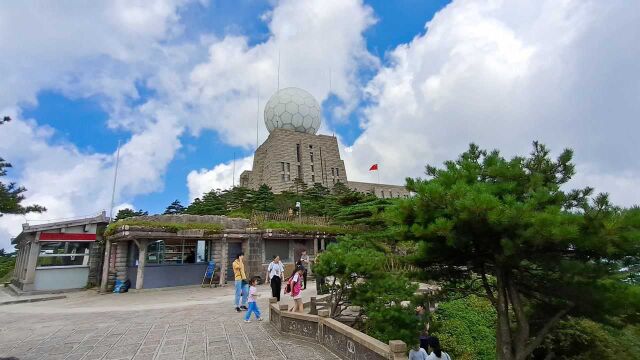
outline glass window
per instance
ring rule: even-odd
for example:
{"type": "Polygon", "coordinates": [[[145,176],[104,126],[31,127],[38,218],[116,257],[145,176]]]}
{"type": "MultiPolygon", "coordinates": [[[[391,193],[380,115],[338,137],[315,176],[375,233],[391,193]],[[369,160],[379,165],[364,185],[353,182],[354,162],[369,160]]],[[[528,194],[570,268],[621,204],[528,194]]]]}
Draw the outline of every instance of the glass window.
{"type": "MultiPolygon", "coordinates": [[[[210,245],[208,241],[204,240],[183,240],[178,239],[174,240],[159,240],[149,243],[147,249],[147,264],[188,264],[206,262],[209,258],[208,254],[210,245]]],[[[137,265],[138,254],[137,247],[134,246],[133,258],[137,265]]]]}
{"type": "Polygon", "coordinates": [[[296,152],[297,162],[300,162],[301,160],[301,148],[300,144],[296,144],[296,152]]]}
{"type": "Polygon", "coordinates": [[[314,161],[314,159],[313,152],[310,152],[310,162],[313,163],[314,161]]]}
{"type": "Polygon", "coordinates": [[[311,167],[311,172],[314,172],[314,165],[309,166],[311,167]]]}
{"type": "Polygon", "coordinates": [[[340,176],[339,173],[339,168],[337,168],[335,169],[336,173],[336,176],[340,176]]]}
{"type": "Polygon", "coordinates": [[[265,260],[269,261],[276,255],[280,256],[280,257],[283,262],[288,262],[292,260],[289,257],[289,240],[275,239],[268,239],[264,241],[265,249],[265,260]]]}
{"type": "Polygon", "coordinates": [[[88,265],[91,242],[42,242],[41,244],[39,258],[38,256],[37,266],[45,267],[48,266],[63,266],[88,265]]]}
{"type": "Polygon", "coordinates": [[[314,176],[312,173],[311,178],[312,183],[315,183],[315,174],[314,176]]]}

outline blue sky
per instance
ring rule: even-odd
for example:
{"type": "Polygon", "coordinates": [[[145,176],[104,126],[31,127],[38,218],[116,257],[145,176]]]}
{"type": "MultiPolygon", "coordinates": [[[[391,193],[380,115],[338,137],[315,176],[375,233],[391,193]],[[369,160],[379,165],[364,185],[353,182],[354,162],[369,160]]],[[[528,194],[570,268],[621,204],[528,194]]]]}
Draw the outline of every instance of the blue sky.
{"type": "MultiPolygon", "coordinates": [[[[46,125],[56,130],[56,141],[73,143],[82,151],[107,153],[115,151],[118,140],[125,141],[131,135],[125,131],[108,128],[109,113],[102,108],[100,97],[71,98],[53,90],[44,90],[37,94],[37,105],[25,106],[24,117],[34,119],[41,125],[46,125]]],[[[194,169],[209,168],[216,164],[233,160],[234,152],[238,159],[250,155],[253,149],[229,146],[220,141],[217,134],[212,131],[205,131],[196,136],[186,134],[181,139],[183,145],[169,165],[163,177],[164,189],[150,194],[132,197],[131,202],[137,207],[153,213],[162,212],[167,205],[175,199],[185,203],[189,202],[188,190],[185,184],[185,177],[194,169]]],[[[196,3],[180,12],[187,30],[180,38],[195,39],[204,34],[215,34],[222,37],[229,34],[247,36],[252,45],[265,41],[269,35],[269,29],[260,16],[271,9],[269,1],[244,0],[240,1],[215,1],[207,6],[196,3]]],[[[446,5],[448,1],[401,0],[392,2],[386,1],[367,1],[374,11],[378,22],[364,33],[368,50],[384,62],[386,53],[402,43],[408,42],[415,36],[424,32],[425,23],[431,19],[436,12],[446,5]]],[[[357,122],[358,112],[356,108],[349,117],[349,121],[336,125],[335,130],[348,143],[352,143],[361,132],[357,122]]],[[[141,97],[136,101],[143,102],[153,94],[146,94],[144,88],[139,86],[141,97]]],[[[333,97],[324,103],[325,109],[341,103],[333,97]]],[[[370,79],[373,73],[362,72],[363,81],[370,79]]],[[[331,112],[326,110],[323,115],[330,118],[331,112]]]]}
{"type": "Polygon", "coordinates": [[[268,136],[257,103],[263,106],[278,87],[277,66],[280,57],[280,87],[297,86],[310,92],[322,105],[323,123],[320,132],[336,134],[349,180],[374,182],[368,166],[378,162],[381,182],[402,185],[406,177],[422,177],[425,164],[436,165],[455,158],[473,142],[487,149],[500,149],[506,156],[527,154],[534,139],[546,144],[556,153],[567,147],[574,149],[577,174],[567,187],[589,186],[610,194],[614,203],[629,207],[640,202],[640,161],[634,136],[640,132],[640,44],[635,37],[640,31],[640,2],[590,0],[562,2],[551,0],[492,1],[382,0],[151,0],[140,3],[103,0],[58,2],[51,4],[28,0],[0,3],[0,78],[4,80],[0,98],[0,114],[12,116],[13,122],[0,126],[0,156],[15,165],[2,181],[15,181],[28,189],[25,202],[47,206],[47,213],[0,217],[0,248],[9,246],[9,239],[21,231],[21,223],[90,215],[109,207],[117,143],[122,142],[115,206],[160,212],[176,198],[186,203],[212,188],[225,188],[233,184],[233,157],[237,158],[235,176],[250,168],[257,135],[261,142],[268,136]]]}

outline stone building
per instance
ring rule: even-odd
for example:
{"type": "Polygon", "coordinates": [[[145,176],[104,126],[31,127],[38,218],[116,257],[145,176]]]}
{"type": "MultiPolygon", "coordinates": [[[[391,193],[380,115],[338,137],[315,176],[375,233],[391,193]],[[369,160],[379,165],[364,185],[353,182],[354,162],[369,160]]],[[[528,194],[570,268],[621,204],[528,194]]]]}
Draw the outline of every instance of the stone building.
{"type": "Polygon", "coordinates": [[[234,281],[232,267],[232,263],[238,253],[243,252],[245,256],[245,266],[248,277],[259,276],[264,280],[267,266],[274,255],[279,255],[288,270],[293,269],[294,259],[299,259],[302,251],[306,250],[312,259],[331,242],[335,240],[335,235],[320,233],[298,233],[256,228],[246,219],[231,218],[223,216],[205,215],[156,215],[127,219],[145,224],[137,227],[134,223],[118,225],[107,234],[104,252],[104,263],[102,271],[101,291],[106,291],[112,288],[116,279],[121,280],[129,279],[133,288],[155,288],[201,284],[209,262],[213,262],[215,269],[213,282],[220,285],[234,281]],[[218,230],[212,231],[210,224],[216,224],[220,226],[218,230]],[[189,229],[175,230],[187,225],[189,229]]]}
{"type": "Polygon", "coordinates": [[[265,142],[258,147],[254,155],[253,168],[242,173],[240,177],[240,186],[256,189],[263,184],[267,184],[276,193],[294,189],[296,179],[300,179],[308,186],[318,183],[329,188],[340,182],[359,192],[370,192],[379,197],[402,197],[410,195],[404,186],[358,182],[353,182],[348,180],[344,163],[340,156],[337,137],[316,134],[320,126],[320,106],[310,93],[298,88],[286,88],[275,93],[266,104],[264,114],[265,123],[270,133],[265,142]]]}
{"type": "Polygon", "coordinates": [[[104,212],[94,217],[34,225],[23,224],[23,230],[16,238],[12,239],[12,244],[16,246],[17,255],[15,268],[10,286],[18,293],[29,293],[46,292],[79,289],[98,284],[102,262],[102,234],[109,221],[104,212]]]}

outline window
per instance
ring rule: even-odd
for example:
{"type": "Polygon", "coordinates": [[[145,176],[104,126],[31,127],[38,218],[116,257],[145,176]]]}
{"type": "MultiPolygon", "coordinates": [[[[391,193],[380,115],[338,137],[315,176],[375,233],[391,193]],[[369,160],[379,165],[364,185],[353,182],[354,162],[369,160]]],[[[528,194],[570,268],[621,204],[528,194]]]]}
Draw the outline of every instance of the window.
{"type": "Polygon", "coordinates": [[[312,149],[313,147],[314,146],[310,144],[309,147],[309,149],[312,149]]]}
{"type": "Polygon", "coordinates": [[[311,169],[312,174],[314,171],[314,165],[311,165],[310,167],[311,169]]]}
{"type": "Polygon", "coordinates": [[[315,183],[315,174],[314,176],[312,173],[311,178],[312,183],[315,183]]]}
{"type": "Polygon", "coordinates": [[[290,171],[290,163],[286,163],[286,172],[289,173],[290,171]]]}
{"type": "Polygon", "coordinates": [[[56,266],[87,266],[89,260],[90,242],[42,242],[37,263],[37,267],[56,266]]]}
{"type": "Polygon", "coordinates": [[[332,176],[335,176],[335,172],[334,168],[331,168],[331,172],[332,176]]]}
{"type": "Polygon", "coordinates": [[[281,171],[283,171],[284,173],[285,169],[285,163],[283,162],[281,162],[281,171]]]}
{"type": "Polygon", "coordinates": [[[281,180],[284,181],[285,181],[285,173],[283,173],[285,172],[281,173],[281,180]]]}
{"type": "MultiPolygon", "coordinates": [[[[208,261],[208,242],[204,240],[185,240],[177,239],[175,240],[160,240],[152,241],[147,247],[147,258],[146,260],[148,264],[182,264],[199,263],[208,261]]],[[[134,255],[134,260],[138,259],[137,250],[134,255]]]]}
{"type": "Polygon", "coordinates": [[[313,163],[314,161],[314,159],[313,152],[310,152],[310,162],[313,163]]]}
{"type": "Polygon", "coordinates": [[[264,241],[265,251],[265,261],[270,261],[276,254],[280,257],[283,262],[288,262],[292,260],[289,257],[289,240],[275,239],[268,239],[264,241]]]}
{"type": "Polygon", "coordinates": [[[300,162],[301,160],[301,146],[300,144],[296,144],[296,152],[297,162],[300,162]]]}
{"type": "Polygon", "coordinates": [[[303,178],[302,173],[302,169],[301,165],[299,165],[297,166],[298,170],[298,178],[301,179],[303,178]]]}
{"type": "Polygon", "coordinates": [[[340,176],[339,173],[339,168],[334,169],[336,170],[336,176],[340,176]]]}

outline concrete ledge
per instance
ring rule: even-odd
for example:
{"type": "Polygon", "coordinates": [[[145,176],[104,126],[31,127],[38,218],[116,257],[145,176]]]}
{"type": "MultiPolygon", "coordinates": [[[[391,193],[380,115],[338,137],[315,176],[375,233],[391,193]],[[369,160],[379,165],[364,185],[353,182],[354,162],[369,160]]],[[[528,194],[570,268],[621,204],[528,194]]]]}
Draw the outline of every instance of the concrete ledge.
{"type": "Polygon", "coordinates": [[[370,336],[328,317],[328,310],[321,310],[319,315],[286,311],[287,305],[280,306],[276,303],[270,303],[269,309],[270,313],[270,323],[280,332],[295,337],[307,340],[314,340],[342,359],[361,359],[384,360],[389,359],[400,360],[407,359],[406,344],[399,340],[391,340],[388,345],[370,336]]]}
{"type": "Polygon", "coordinates": [[[328,327],[344,335],[350,339],[383,356],[388,356],[391,351],[390,346],[372,337],[354,329],[336,320],[329,318],[325,318],[323,321],[323,326],[328,327]]]}

